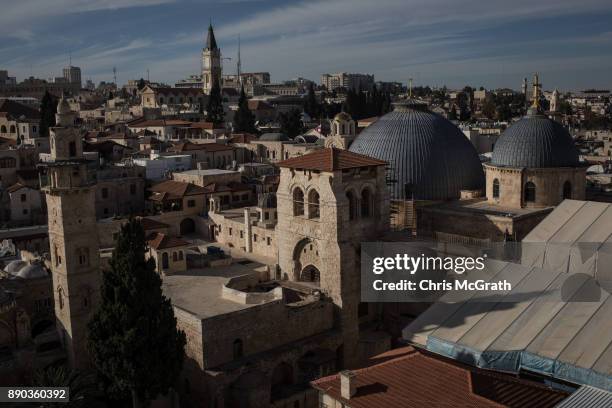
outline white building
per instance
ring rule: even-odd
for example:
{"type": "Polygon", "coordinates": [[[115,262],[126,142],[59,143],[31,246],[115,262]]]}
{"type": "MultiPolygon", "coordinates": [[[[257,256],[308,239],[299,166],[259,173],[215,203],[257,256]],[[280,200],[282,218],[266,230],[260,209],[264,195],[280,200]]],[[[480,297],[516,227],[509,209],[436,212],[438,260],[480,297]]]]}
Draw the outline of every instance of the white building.
{"type": "Polygon", "coordinates": [[[182,172],[191,169],[191,155],[178,155],[160,156],[158,152],[152,150],[151,157],[147,159],[142,158],[134,159],[134,164],[145,168],[145,178],[149,180],[161,180],[169,178],[172,172],[182,172]]]}

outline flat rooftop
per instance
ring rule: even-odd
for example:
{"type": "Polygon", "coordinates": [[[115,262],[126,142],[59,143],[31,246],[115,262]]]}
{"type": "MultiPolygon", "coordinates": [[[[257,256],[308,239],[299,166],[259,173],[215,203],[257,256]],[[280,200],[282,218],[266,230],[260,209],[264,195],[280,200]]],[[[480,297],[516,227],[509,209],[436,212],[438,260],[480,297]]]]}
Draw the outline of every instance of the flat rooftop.
{"type": "Polygon", "coordinates": [[[230,265],[197,269],[190,269],[185,272],[163,277],[163,294],[171,299],[172,304],[203,319],[225,314],[257,306],[257,304],[243,304],[231,301],[222,297],[222,288],[232,277],[254,273],[266,270],[266,265],[249,260],[239,260],[230,265]]]}
{"type": "Polygon", "coordinates": [[[210,176],[214,175],[231,174],[237,174],[240,172],[231,170],[215,169],[196,169],[194,170],[189,170],[181,172],[181,174],[193,175],[202,176],[210,176]]]}
{"type": "Polygon", "coordinates": [[[536,208],[513,208],[500,206],[491,204],[484,198],[477,198],[479,199],[465,200],[455,200],[432,205],[422,208],[437,211],[444,211],[470,213],[477,213],[494,216],[517,218],[534,214],[551,212],[554,207],[536,208]]]}

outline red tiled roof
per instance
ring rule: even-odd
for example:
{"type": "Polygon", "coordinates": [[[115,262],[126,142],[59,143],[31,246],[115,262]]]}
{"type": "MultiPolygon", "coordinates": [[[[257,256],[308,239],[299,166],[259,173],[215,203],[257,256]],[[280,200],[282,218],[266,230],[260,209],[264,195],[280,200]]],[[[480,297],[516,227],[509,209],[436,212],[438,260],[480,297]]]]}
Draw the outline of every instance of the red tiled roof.
{"type": "Polygon", "coordinates": [[[23,188],[30,188],[20,183],[17,183],[7,188],[7,192],[12,193],[17,191],[23,188]]]}
{"type": "Polygon", "coordinates": [[[191,244],[187,241],[186,241],[179,237],[171,237],[165,234],[159,232],[154,234],[149,238],[148,243],[150,247],[156,250],[186,246],[191,244]]]}
{"type": "Polygon", "coordinates": [[[233,182],[225,184],[213,183],[209,183],[203,187],[210,193],[231,192],[250,191],[251,189],[249,185],[243,183],[233,182]]]}
{"type": "Polygon", "coordinates": [[[184,126],[189,127],[192,123],[192,122],[180,120],[171,119],[167,120],[163,119],[156,119],[154,120],[148,120],[142,121],[135,123],[129,123],[128,127],[137,128],[151,127],[170,126],[184,126]]]}
{"type": "Polygon", "coordinates": [[[157,229],[167,228],[170,226],[169,225],[159,221],[150,218],[144,217],[139,218],[139,219],[143,228],[145,231],[157,229]]]}
{"type": "Polygon", "coordinates": [[[281,167],[296,168],[329,172],[346,169],[355,168],[386,165],[386,162],[367,156],[335,148],[321,149],[305,155],[282,161],[276,164],[281,167]]]}
{"type": "Polygon", "coordinates": [[[252,100],[248,100],[248,109],[251,110],[273,110],[274,108],[264,101],[260,100],[254,100],[250,99],[252,100]]]}
{"type": "Polygon", "coordinates": [[[352,408],[407,408],[434,407],[457,408],[479,407],[486,408],[514,407],[529,408],[551,408],[567,397],[566,393],[553,390],[542,385],[503,374],[495,373],[466,366],[411,347],[405,347],[374,357],[374,365],[353,371],[357,387],[356,394],[348,400],[341,397],[339,374],[319,379],[311,383],[313,387],[352,408]]]}
{"type": "Polygon", "coordinates": [[[230,150],[234,150],[234,147],[226,145],[215,143],[199,143],[199,144],[188,142],[183,142],[181,143],[177,143],[171,148],[168,150],[175,152],[196,151],[201,150],[209,152],[224,151],[230,150]]]}
{"type": "Polygon", "coordinates": [[[205,129],[209,130],[216,129],[223,129],[226,127],[222,124],[216,124],[212,122],[192,122],[190,127],[192,128],[199,129],[205,129]]]}
{"type": "Polygon", "coordinates": [[[154,194],[151,198],[152,200],[159,201],[166,199],[173,199],[182,198],[186,196],[206,194],[207,191],[203,188],[191,183],[189,183],[171,180],[167,180],[159,183],[151,187],[150,189],[154,194]]]}
{"type": "Polygon", "coordinates": [[[249,133],[234,133],[231,137],[230,139],[230,143],[249,143],[254,140],[257,140],[257,136],[249,133]]]}
{"type": "Polygon", "coordinates": [[[360,119],[359,118],[358,122],[372,123],[376,122],[379,118],[378,116],[374,116],[376,117],[371,117],[360,119]]]}

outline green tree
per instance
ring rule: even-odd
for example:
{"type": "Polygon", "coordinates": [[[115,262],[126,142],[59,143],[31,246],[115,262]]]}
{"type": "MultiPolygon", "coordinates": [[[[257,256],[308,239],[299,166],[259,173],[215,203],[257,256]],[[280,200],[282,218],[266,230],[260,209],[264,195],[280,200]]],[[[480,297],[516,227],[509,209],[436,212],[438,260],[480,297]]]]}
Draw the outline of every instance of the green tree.
{"type": "Polygon", "coordinates": [[[57,110],[57,106],[58,100],[51,95],[47,90],[41,100],[40,111],[39,132],[42,137],[49,137],[49,128],[50,128],[56,125],[55,118],[55,114],[57,110]]]}
{"type": "Polygon", "coordinates": [[[141,222],[131,218],[121,229],[110,262],[110,269],[103,273],[100,305],[89,324],[89,348],[94,365],[108,385],[109,394],[119,398],[131,394],[134,407],[145,405],[160,394],[166,394],[181,371],[184,356],[185,334],[176,328],[176,320],[170,300],[163,296],[160,276],[156,273],[154,259],[145,259],[146,247],[145,235],[141,222]]]}
{"type": "Polygon", "coordinates": [[[39,405],[40,407],[49,408],[58,408],[62,407],[66,408],[89,407],[95,404],[97,399],[101,396],[98,390],[95,376],[91,373],[72,371],[63,366],[57,366],[51,365],[51,366],[35,371],[32,385],[36,387],[65,387],[69,388],[69,402],[46,402],[39,405]]]}
{"type": "Polygon", "coordinates": [[[489,95],[485,100],[482,106],[482,112],[487,118],[492,119],[495,117],[496,111],[496,106],[492,96],[489,95]]]}
{"type": "Polygon", "coordinates": [[[253,114],[248,107],[248,100],[244,91],[244,87],[242,86],[238,105],[238,109],[235,114],[233,120],[233,130],[237,132],[245,132],[256,133],[257,131],[255,124],[255,118],[253,114]]]}
{"type": "Polygon", "coordinates": [[[307,96],[304,105],[304,111],[313,119],[319,118],[321,113],[321,107],[316,97],[313,83],[310,83],[307,96]]]}
{"type": "Polygon", "coordinates": [[[303,123],[301,119],[301,112],[297,109],[293,109],[288,112],[281,112],[279,115],[279,120],[281,127],[281,132],[285,134],[290,138],[294,138],[302,133],[304,128],[303,123]]]}
{"type": "Polygon", "coordinates": [[[221,90],[218,84],[214,83],[209,96],[208,103],[206,109],[206,121],[211,122],[215,124],[219,124],[223,123],[224,119],[224,114],[223,103],[222,99],[221,90]]]}
{"type": "Polygon", "coordinates": [[[144,79],[142,78],[140,78],[138,82],[138,83],[137,87],[139,91],[143,89],[146,85],[146,83],[144,79]]]}

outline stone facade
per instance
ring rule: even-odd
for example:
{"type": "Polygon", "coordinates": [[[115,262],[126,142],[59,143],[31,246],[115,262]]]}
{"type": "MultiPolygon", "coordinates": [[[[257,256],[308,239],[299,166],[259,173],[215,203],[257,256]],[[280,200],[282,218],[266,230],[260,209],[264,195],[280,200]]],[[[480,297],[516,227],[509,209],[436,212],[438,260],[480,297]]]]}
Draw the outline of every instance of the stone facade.
{"type": "Polygon", "coordinates": [[[342,332],[343,340],[343,364],[349,366],[359,362],[358,350],[359,332],[358,308],[360,296],[360,242],[374,239],[389,228],[389,201],[385,181],[384,166],[328,172],[282,168],[279,187],[277,191],[278,207],[277,235],[283,237],[279,245],[279,264],[283,278],[292,281],[318,281],[322,292],[332,299],[336,309],[335,322],[342,332]]]}
{"type": "Polygon", "coordinates": [[[83,159],[82,144],[78,131],[70,126],[70,112],[66,111],[63,101],[59,101],[56,121],[60,126],[51,129],[51,161],[46,163],[46,173],[43,187],[46,194],[49,224],[49,236],[51,251],[51,262],[57,327],[67,352],[70,365],[76,368],[85,368],[90,364],[86,344],[86,326],[98,301],[100,282],[99,253],[98,235],[92,231],[96,231],[94,184],[83,159]]]}
{"type": "Polygon", "coordinates": [[[486,196],[491,204],[512,208],[536,208],[556,206],[564,199],[570,199],[585,200],[586,167],[542,168],[515,168],[501,167],[488,164],[485,166],[486,178],[486,196]],[[527,191],[527,186],[532,186],[532,192],[527,191]]]}

